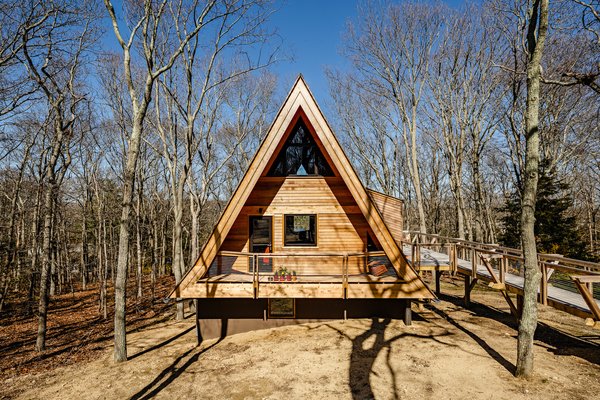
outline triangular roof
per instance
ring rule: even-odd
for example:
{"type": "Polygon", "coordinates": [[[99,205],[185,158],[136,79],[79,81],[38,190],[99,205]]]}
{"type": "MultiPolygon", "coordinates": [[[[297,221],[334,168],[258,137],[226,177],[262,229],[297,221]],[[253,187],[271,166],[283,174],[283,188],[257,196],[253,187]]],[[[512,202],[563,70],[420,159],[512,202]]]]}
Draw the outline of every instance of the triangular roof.
{"type": "Polygon", "coordinates": [[[259,179],[270,167],[273,157],[283,145],[286,137],[299,115],[309,124],[324,151],[324,155],[343,180],[399,277],[405,281],[405,290],[414,298],[431,298],[435,297],[409,264],[384,221],[376,205],[361,182],[310,91],[301,74],[297,79],[250,164],[244,176],[223,212],[211,235],[204,246],[198,259],[172,293],[170,297],[185,297],[185,289],[204,275],[215,258],[222,244],[259,179]]]}

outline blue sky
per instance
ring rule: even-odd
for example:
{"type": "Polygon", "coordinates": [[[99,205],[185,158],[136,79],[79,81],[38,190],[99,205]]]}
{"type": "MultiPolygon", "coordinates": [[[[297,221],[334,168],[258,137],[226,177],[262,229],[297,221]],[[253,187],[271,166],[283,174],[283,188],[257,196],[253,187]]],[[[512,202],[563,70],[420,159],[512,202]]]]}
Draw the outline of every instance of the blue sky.
{"type": "Polygon", "coordinates": [[[329,98],[327,81],[324,71],[325,67],[343,68],[347,64],[340,54],[343,33],[348,20],[356,18],[358,1],[352,0],[287,0],[278,5],[278,10],[271,19],[271,24],[281,37],[285,51],[292,56],[292,60],[280,62],[273,69],[279,77],[279,85],[286,93],[298,74],[303,75],[316,98],[320,103],[329,98]]]}
{"type": "MultiPolygon", "coordinates": [[[[283,96],[288,92],[296,77],[301,73],[304,77],[321,107],[326,110],[330,99],[327,80],[325,73],[325,67],[339,68],[345,69],[349,64],[341,54],[344,33],[348,21],[356,21],[358,17],[358,6],[366,0],[279,0],[274,2],[277,11],[273,13],[269,21],[268,30],[275,30],[281,39],[283,51],[290,59],[282,61],[273,66],[272,70],[278,77],[279,94],[283,96]]],[[[108,30],[104,38],[104,45],[116,51],[118,46],[107,20],[107,26],[108,30]]],[[[460,7],[466,0],[448,0],[442,2],[454,7],[460,7]]],[[[122,4],[120,0],[112,0],[118,16],[123,14],[122,4]]],[[[384,4],[387,0],[376,0],[384,4]]],[[[481,0],[470,0],[476,2],[481,0]]]]}
{"type": "MultiPolygon", "coordinates": [[[[278,10],[271,18],[271,27],[277,30],[282,39],[285,50],[293,55],[293,60],[279,63],[272,69],[279,77],[279,87],[285,94],[289,90],[297,75],[302,73],[317,101],[322,107],[326,105],[330,99],[324,67],[344,68],[348,65],[340,51],[343,41],[343,34],[348,20],[356,20],[358,5],[364,2],[360,0],[284,0],[277,4],[278,10]]],[[[443,2],[453,7],[459,7],[465,0],[453,0],[443,2]]]]}

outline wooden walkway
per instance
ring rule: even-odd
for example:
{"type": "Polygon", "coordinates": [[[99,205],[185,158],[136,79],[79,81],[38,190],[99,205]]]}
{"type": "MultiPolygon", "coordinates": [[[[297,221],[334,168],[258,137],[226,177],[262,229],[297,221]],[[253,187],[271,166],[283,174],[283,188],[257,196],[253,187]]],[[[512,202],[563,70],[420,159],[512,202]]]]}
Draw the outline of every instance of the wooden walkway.
{"type": "MultiPolygon", "coordinates": [[[[507,295],[507,291],[517,295],[518,303],[523,293],[524,278],[508,271],[502,271],[488,262],[483,258],[479,259],[475,258],[477,262],[469,261],[453,256],[452,252],[446,254],[421,246],[416,254],[413,244],[403,243],[403,251],[410,263],[416,270],[425,271],[433,271],[436,278],[436,290],[439,294],[439,277],[443,271],[451,271],[465,277],[465,301],[468,302],[470,291],[476,282],[486,283],[491,287],[497,289],[504,294],[511,307],[511,311],[518,316],[519,312],[519,303],[516,307],[507,295]],[[417,262],[413,261],[412,257],[419,258],[417,262]],[[476,271],[473,271],[475,265],[476,271]]],[[[598,321],[598,317],[590,307],[581,293],[568,290],[547,284],[544,301],[539,301],[552,307],[592,321],[590,325],[598,321]]],[[[600,309],[600,301],[592,298],[600,309]]],[[[537,294],[540,295],[540,289],[537,294]]]]}

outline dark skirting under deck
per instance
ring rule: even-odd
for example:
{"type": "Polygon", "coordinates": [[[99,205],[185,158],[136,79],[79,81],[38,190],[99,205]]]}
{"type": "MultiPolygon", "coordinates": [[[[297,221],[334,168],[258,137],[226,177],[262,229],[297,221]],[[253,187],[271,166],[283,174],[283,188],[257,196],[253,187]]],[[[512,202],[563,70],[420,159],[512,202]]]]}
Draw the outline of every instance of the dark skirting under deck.
{"type": "Polygon", "coordinates": [[[281,326],[336,319],[361,318],[387,318],[403,320],[407,326],[411,324],[410,300],[404,299],[317,299],[303,298],[295,299],[295,313],[293,318],[269,318],[269,299],[239,299],[203,298],[195,300],[199,343],[206,339],[211,339],[254,330],[266,329],[281,326]]]}

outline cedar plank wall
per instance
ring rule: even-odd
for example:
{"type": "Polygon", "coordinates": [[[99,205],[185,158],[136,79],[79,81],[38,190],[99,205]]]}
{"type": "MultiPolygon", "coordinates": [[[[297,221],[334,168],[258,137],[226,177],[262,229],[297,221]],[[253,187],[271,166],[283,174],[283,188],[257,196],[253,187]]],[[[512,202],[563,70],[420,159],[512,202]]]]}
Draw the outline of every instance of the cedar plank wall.
{"type": "Polygon", "coordinates": [[[390,196],[368,189],[368,192],[380,213],[385,223],[393,237],[400,247],[402,249],[403,231],[403,201],[397,198],[390,196]]]}
{"type": "MultiPolygon", "coordinates": [[[[259,215],[259,208],[263,209],[262,216],[273,216],[273,253],[344,253],[363,252],[366,248],[366,236],[370,228],[343,181],[338,177],[261,177],[241,211],[220,250],[249,252],[248,221],[250,215],[259,215]],[[284,214],[317,214],[317,247],[283,247],[284,214]]],[[[342,270],[341,257],[319,257],[317,258],[292,258],[275,260],[275,266],[279,262],[285,263],[286,267],[294,269],[300,274],[340,274],[342,270]]],[[[349,274],[364,273],[364,260],[353,258],[349,260],[349,274]]],[[[238,257],[232,266],[236,270],[248,272],[248,262],[245,257],[238,257]]]]}

